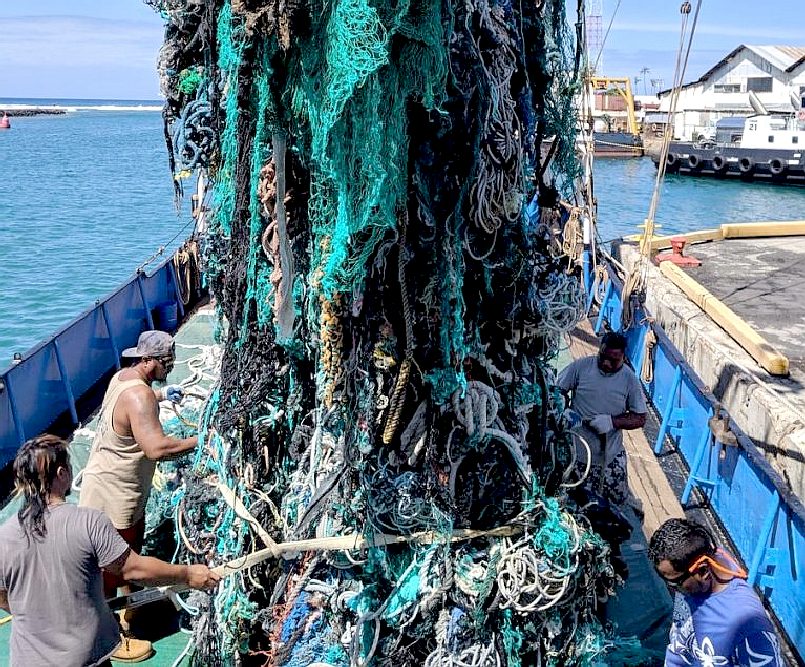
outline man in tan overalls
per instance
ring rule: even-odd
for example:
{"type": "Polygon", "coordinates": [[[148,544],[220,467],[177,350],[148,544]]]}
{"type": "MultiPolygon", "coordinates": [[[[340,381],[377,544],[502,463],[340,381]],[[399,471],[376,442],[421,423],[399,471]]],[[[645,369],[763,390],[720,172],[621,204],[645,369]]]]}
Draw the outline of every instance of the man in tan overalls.
{"type": "MultiPolygon", "coordinates": [[[[152,383],[164,381],[175,363],[174,339],[165,332],[152,330],[141,333],[137,346],[123,351],[122,357],[136,360],[134,365],[116,372],[103,399],[96,433],[82,480],[79,504],[103,511],[126,542],[137,552],[141,551],[145,525],[145,512],[157,461],[168,459],[196,448],[198,436],[182,439],[166,436],[159,420],[159,400],[179,401],[182,397],[182,388],[174,384],[163,388],[151,388],[152,383]]],[[[113,659],[135,661],[142,652],[144,658],[151,652],[151,643],[130,639],[125,641],[113,659]]],[[[104,589],[107,597],[113,596],[124,581],[104,571],[104,589]]]]}

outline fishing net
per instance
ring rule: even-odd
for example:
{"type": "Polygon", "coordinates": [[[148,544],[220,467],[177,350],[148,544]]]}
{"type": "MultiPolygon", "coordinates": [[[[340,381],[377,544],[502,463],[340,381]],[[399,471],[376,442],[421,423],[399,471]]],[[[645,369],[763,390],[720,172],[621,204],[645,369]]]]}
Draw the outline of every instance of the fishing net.
{"type": "Polygon", "coordinates": [[[203,243],[204,269],[219,312],[223,350],[220,378],[199,415],[201,446],[167,499],[179,531],[177,561],[237,564],[269,547],[270,556],[223,579],[213,599],[195,594],[193,661],[200,665],[550,665],[595,664],[607,647],[593,608],[616,584],[606,545],[566,495],[573,456],[551,363],[562,339],[584,311],[580,282],[568,268],[556,236],[567,216],[560,204],[575,181],[573,96],[576,86],[562,0],[514,4],[506,0],[336,0],[326,3],[249,0],[149,0],[167,21],[160,61],[166,138],[178,196],[186,177],[201,172],[210,185],[200,204],[211,212],[203,243]]]}

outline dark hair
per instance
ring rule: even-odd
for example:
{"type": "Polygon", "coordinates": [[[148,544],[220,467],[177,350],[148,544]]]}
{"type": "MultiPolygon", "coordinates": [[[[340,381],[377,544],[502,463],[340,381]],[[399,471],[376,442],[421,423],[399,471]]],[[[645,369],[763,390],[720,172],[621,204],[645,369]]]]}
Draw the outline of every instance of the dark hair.
{"type": "Polygon", "coordinates": [[[42,537],[46,536],[45,514],[47,510],[48,498],[59,467],[69,467],[69,456],[66,442],[57,436],[45,434],[25,442],[17,453],[13,465],[16,492],[23,496],[23,504],[17,514],[21,528],[27,537],[42,537]]]}
{"type": "Polygon", "coordinates": [[[615,350],[622,350],[625,354],[627,347],[627,339],[623,334],[611,331],[606,333],[602,340],[601,346],[603,348],[615,350]]]}
{"type": "Polygon", "coordinates": [[[716,550],[715,542],[711,534],[705,527],[686,519],[672,518],[663,523],[654,533],[650,539],[648,554],[651,561],[656,567],[662,560],[668,560],[676,571],[683,572],[698,558],[703,555],[713,555],[716,550]]]}

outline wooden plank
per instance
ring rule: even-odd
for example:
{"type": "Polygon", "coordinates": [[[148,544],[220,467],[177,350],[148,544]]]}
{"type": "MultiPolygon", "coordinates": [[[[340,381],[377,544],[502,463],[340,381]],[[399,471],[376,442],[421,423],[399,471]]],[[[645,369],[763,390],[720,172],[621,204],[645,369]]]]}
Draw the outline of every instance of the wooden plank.
{"type": "Polygon", "coordinates": [[[628,479],[631,492],[642,504],[644,515],[642,522],[644,534],[648,540],[655,530],[668,518],[684,518],[685,514],[643,431],[639,430],[623,431],[624,446],[627,453],[629,470],[628,479]]]}
{"type": "MultiPolygon", "coordinates": [[[[642,429],[623,432],[624,446],[627,454],[629,471],[628,480],[631,492],[641,503],[644,515],[642,521],[644,535],[648,540],[655,530],[668,518],[684,518],[684,512],[669,483],[642,429]]],[[[590,320],[583,320],[570,335],[570,352],[574,359],[596,354],[598,347],[598,339],[593,331],[590,320]]]]}
{"type": "Polygon", "coordinates": [[[592,322],[589,318],[581,321],[569,335],[570,351],[574,360],[587,356],[593,355],[597,353],[599,342],[597,337],[593,330],[592,322]]]}
{"type": "Polygon", "coordinates": [[[793,220],[789,221],[772,221],[741,223],[727,223],[720,225],[725,239],[736,238],[776,237],[787,236],[800,236],[805,235],[805,221],[801,220],[793,220]]]}
{"type": "MultiPolygon", "coordinates": [[[[717,228],[666,236],[654,236],[651,242],[650,249],[652,253],[664,249],[671,247],[671,239],[680,236],[685,238],[688,245],[717,241],[723,239],[723,232],[721,228],[717,228]]],[[[636,243],[640,243],[643,235],[637,234],[624,237],[624,240],[636,243]]]]}

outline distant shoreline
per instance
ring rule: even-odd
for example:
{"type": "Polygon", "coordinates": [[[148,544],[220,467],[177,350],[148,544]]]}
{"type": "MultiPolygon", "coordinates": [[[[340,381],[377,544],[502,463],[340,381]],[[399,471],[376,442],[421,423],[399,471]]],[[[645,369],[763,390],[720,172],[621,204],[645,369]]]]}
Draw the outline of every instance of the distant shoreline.
{"type": "Polygon", "coordinates": [[[24,117],[52,115],[62,115],[70,113],[87,111],[116,112],[157,112],[162,111],[163,107],[158,101],[146,101],[140,102],[132,100],[62,100],[45,101],[38,103],[34,100],[21,102],[15,101],[5,101],[0,98],[0,115],[5,113],[9,116],[24,117]]]}
{"type": "Polygon", "coordinates": [[[10,117],[23,117],[45,115],[62,115],[67,113],[66,109],[55,107],[33,107],[17,108],[9,106],[9,107],[0,108],[0,112],[1,112],[10,117]]]}

